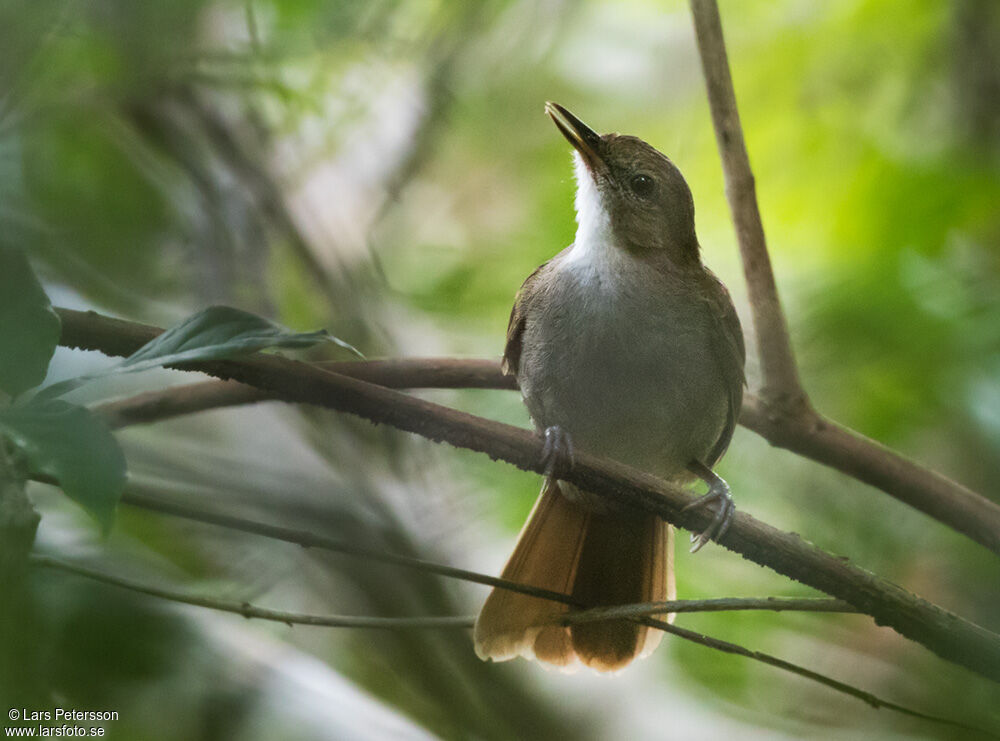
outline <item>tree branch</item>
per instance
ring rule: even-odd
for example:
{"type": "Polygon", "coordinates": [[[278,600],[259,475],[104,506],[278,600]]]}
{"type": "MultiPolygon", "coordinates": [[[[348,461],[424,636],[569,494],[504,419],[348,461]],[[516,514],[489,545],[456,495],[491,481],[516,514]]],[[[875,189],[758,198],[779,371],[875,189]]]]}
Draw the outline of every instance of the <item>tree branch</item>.
{"type": "MultiPolygon", "coordinates": [[[[156,598],[240,615],[248,619],[261,619],[288,624],[343,628],[407,630],[418,629],[467,629],[474,626],[474,617],[457,616],[389,617],[315,615],[289,612],[257,607],[248,603],[223,600],[186,594],[178,590],[156,587],[49,556],[33,555],[29,560],[36,567],[53,569],[156,598]]],[[[884,707],[909,716],[990,735],[989,731],[948,719],[923,713],[879,698],[868,692],[765,653],[755,651],[657,620],[643,619],[644,623],[709,648],[752,659],[817,682],[837,691],[859,699],[876,709],[884,707]]],[[[607,619],[613,616],[592,614],[596,611],[575,613],[581,622],[607,619]]],[[[677,605],[695,612],[698,607],[693,600],[688,606],[681,601],[677,605]]]]}
{"type": "Polygon", "coordinates": [[[254,534],[298,545],[307,548],[313,548],[417,570],[442,576],[504,589],[562,603],[567,599],[564,594],[471,571],[369,548],[304,530],[283,527],[245,519],[232,515],[195,509],[154,496],[136,484],[130,484],[122,499],[123,504],[155,512],[254,534]]]}
{"type": "MultiPolygon", "coordinates": [[[[315,363],[316,367],[390,388],[469,388],[517,390],[517,384],[513,377],[502,375],[498,361],[473,359],[431,358],[315,363]]],[[[234,381],[208,381],[143,393],[123,400],[105,403],[94,408],[114,430],[134,424],[146,424],[188,414],[220,408],[281,399],[279,395],[234,381]]]]}
{"type": "Polygon", "coordinates": [[[30,560],[34,566],[67,572],[99,582],[157,598],[174,602],[237,614],[249,619],[254,618],[285,623],[289,625],[303,625],[346,628],[387,629],[470,628],[474,618],[460,616],[393,617],[348,616],[332,615],[322,616],[281,611],[258,607],[249,603],[224,600],[187,594],[178,590],[156,587],[123,577],[116,576],[91,568],[44,555],[33,555],[30,560]]]}
{"type": "MultiPolygon", "coordinates": [[[[767,407],[759,398],[746,394],[739,422],[773,444],[817,461],[878,488],[1000,554],[1000,506],[953,481],[915,463],[888,448],[820,416],[783,415],[767,407]]],[[[410,359],[321,363],[317,367],[390,388],[454,388],[517,389],[515,379],[502,374],[497,360],[437,358],[410,359]]],[[[113,428],[159,421],[176,416],[223,407],[278,399],[282,396],[233,381],[209,381],[150,392],[96,407],[113,428]]]]}
{"type": "Polygon", "coordinates": [[[763,382],[758,397],[745,400],[742,422],[772,442],[842,471],[879,488],[1000,554],[1000,506],[856,433],[831,422],[814,411],[801,384],[766,245],[752,174],[739,116],[719,12],[716,0],[689,0],[729,202],[742,259],[761,364],[763,382]]]}
{"type": "Polygon", "coordinates": [[[934,471],[924,467],[883,445],[818,414],[784,416],[771,409],[759,398],[747,396],[744,400],[740,423],[762,436],[772,444],[816,461],[884,491],[901,501],[960,532],[1000,555],[1000,505],[934,471]]]}
{"type": "Polygon", "coordinates": [[[590,608],[557,615],[553,618],[564,625],[613,619],[647,617],[672,613],[738,611],[760,610],[781,612],[786,611],[840,613],[858,613],[856,609],[842,600],[826,598],[787,598],[767,597],[763,598],[719,598],[695,600],[675,600],[652,603],[642,603],[590,608]]]}
{"type": "MultiPolygon", "coordinates": [[[[740,511],[720,544],[744,557],[844,601],[941,656],[1000,682],[1000,637],[808,543],[795,534],[784,533],[740,511]]],[[[185,369],[237,380],[282,396],[287,401],[311,403],[349,413],[442,442],[488,454],[491,458],[504,460],[523,469],[543,473],[542,441],[529,431],[478,417],[280,356],[255,354],[240,360],[228,360],[184,365],[185,369]]],[[[658,515],[675,525],[697,532],[707,527],[713,514],[701,507],[684,512],[683,507],[696,498],[683,489],[617,463],[580,452],[572,470],[560,476],[586,490],[658,515]]],[[[99,315],[60,309],[63,326],[61,344],[128,356],[162,330],[99,315]]]]}
{"type": "MultiPolygon", "coordinates": [[[[149,511],[253,534],[301,546],[403,567],[469,582],[500,588],[571,605],[575,604],[568,595],[480,573],[362,546],[304,530],[283,527],[226,514],[198,509],[164,499],[132,483],[121,500],[124,504],[149,511]]],[[[842,601],[825,598],[726,598],[645,603],[622,606],[582,609],[569,615],[561,614],[557,618],[577,622],[626,617],[639,617],[670,612],[705,612],[751,610],[841,612],[857,613],[856,609],[842,601]]]]}
{"type": "Polygon", "coordinates": [[[978,727],[912,710],[894,703],[884,701],[867,692],[773,656],[708,636],[658,620],[646,618],[641,621],[650,626],[720,651],[753,659],[815,681],[837,691],[855,697],[875,708],[884,707],[914,717],[929,721],[966,729],[990,738],[1000,738],[992,732],[978,727]]]}
{"type": "Polygon", "coordinates": [[[796,409],[808,406],[808,401],[799,379],[768,253],[755,190],[755,180],[751,170],[739,117],[716,0],[690,0],[699,52],[705,77],[710,108],[725,179],[727,195],[740,249],[760,358],[763,381],[761,395],[769,404],[796,409]]]}

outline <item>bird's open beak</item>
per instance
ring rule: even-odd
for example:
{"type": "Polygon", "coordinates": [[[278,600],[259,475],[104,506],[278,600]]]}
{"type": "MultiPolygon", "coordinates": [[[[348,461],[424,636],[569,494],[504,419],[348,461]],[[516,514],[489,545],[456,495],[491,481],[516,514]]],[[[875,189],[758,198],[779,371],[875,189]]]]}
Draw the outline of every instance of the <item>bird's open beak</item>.
{"type": "Polygon", "coordinates": [[[604,169],[604,163],[599,153],[603,143],[599,135],[564,107],[552,102],[546,102],[545,111],[563,135],[580,154],[588,168],[593,172],[599,169],[604,169]]]}

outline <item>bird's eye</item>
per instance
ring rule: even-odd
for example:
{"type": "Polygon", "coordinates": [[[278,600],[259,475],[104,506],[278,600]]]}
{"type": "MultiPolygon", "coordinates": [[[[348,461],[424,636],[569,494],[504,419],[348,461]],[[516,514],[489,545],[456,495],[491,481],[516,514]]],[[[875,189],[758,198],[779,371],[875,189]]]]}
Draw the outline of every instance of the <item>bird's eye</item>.
{"type": "Polygon", "coordinates": [[[638,196],[645,199],[651,197],[655,190],[655,181],[648,175],[639,174],[632,177],[629,184],[632,191],[638,196]]]}

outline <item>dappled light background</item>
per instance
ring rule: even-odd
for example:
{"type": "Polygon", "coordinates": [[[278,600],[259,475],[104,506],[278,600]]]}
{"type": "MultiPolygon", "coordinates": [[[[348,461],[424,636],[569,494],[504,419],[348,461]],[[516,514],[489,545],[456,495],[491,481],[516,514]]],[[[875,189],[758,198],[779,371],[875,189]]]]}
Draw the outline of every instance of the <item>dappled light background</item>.
{"type": "MultiPolygon", "coordinates": [[[[638,134],[672,157],[692,186],[704,259],[730,287],[749,338],[752,329],[688,12],[679,2],[210,0],[11,0],[0,4],[0,244],[25,247],[56,305],[94,309],[163,326],[212,303],[238,306],[302,331],[324,327],[374,357],[445,355],[498,358],[514,293],[526,275],[573,240],[573,184],[568,146],[541,111],[546,99],[562,102],[598,130],[638,134]]],[[[756,0],[720,3],[733,74],[771,252],[807,390],[827,414],[998,501],[1000,494],[1000,9],[994,1],[756,0]]],[[[616,677],[550,672],[523,661],[491,666],[476,660],[467,630],[373,631],[287,627],[167,603],[41,570],[31,576],[35,632],[14,638],[25,655],[23,676],[0,681],[31,701],[120,711],[107,732],[114,739],[623,738],[955,738],[955,731],[873,708],[772,668],[667,637],[656,654],[616,677]]],[[[132,486],[157,497],[299,528],[492,574],[498,573],[539,488],[537,475],[323,410],[271,403],[122,430],[132,486]]],[[[473,615],[485,588],[122,507],[109,537],[56,490],[39,484],[29,490],[43,516],[37,548],[153,583],[290,611],[363,615],[473,615]]],[[[733,486],[737,506],[997,631],[1000,627],[1000,567],[986,550],[875,489],[777,449],[741,428],[719,470],[733,486]]],[[[998,727],[997,688],[860,616],[795,613],[683,614],[677,623],[784,658],[922,711],[998,727]]],[[[715,546],[676,558],[680,598],[815,594],[715,546]]],[[[498,391],[436,391],[422,395],[469,411],[526,427],[530,422],[517,394],[498,391]]],[[[91,403],[196,379],[180,372],[160,371],[98,383],[75,398],[91,403]]],[[[50,377],[69,377],[110,363],[98,354],[59,350],[50,377]]],[[[323,348],[299,356],[348,359],[343,351],[323,348]]],[[[752,390],[758,371],[752,348],[747,366],[752,390]]]]}

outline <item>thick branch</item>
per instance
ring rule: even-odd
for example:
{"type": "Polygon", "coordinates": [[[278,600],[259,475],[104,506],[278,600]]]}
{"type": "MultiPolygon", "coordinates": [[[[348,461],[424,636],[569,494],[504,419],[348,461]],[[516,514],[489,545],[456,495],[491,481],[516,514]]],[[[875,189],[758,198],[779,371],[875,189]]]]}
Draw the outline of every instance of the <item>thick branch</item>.
{"type": "MultiPolygon", "coordinates": [[[[796,452],[876,487],[1000,554],[1000,506],[953,481],[919,465],[880,444],[813,413],[785,415],[767,408],[757,396],[745,395],[740,423],[775,445],[796,452]]],[[[514,378],[502,374],[497,361],[487,360],[438,358],[320,363],[324,369],[392,388],[459,388],[516,389],[514,378]]],[[[204,410],[277,399],[282,396],[232,381],[208,381],[141,394],[124,400],[104,404],[97,408],[114,428],[157,421],[204,410]]]]}
{"type": "Polygon", "coordinates": [[[725,179],[727,195],[741,253],[760,359],[763,382],[761,394],[769,404],[794,408],[807,406],[808,402],[800,382],[790,343],[787,325],[778,297],[776,285],[767,250],[761,218],[757,203],[754,178],[751,169],[739,117],[716,0],[690,0],[699,52],[706,82],[708,97],[725,179]]]}
{"type": "Polygon", "coordinates": [[[934,471],[923,467],[881,444],[817,414],[783,416],[768,409],[760,399],[748,396],[744,401],[740,422],[776,446],[785,448],[835,469],[882,490],[898,499],[962,533],[996,553],[1000,553],[1000,505],[934,471]]]}
{"type": "MultiPolygon", "coordinates": [[[[720,544],[753,561],[842,600],[947,659],[1000,682],[1000,636],[967,621],[802,540],[798,535],[782,532],[740,511],[720,544]]],[[[544,472],[541,439],[527,430],[480,418],[378,386],[277,356],[256,354],[242,359],[191,364],[185,368],[237,380],[280,395],[288,401],[311,403],[354,414],[435,440],[485,453],[526,470],[544,472]]],[[[682,511],[695,498],[679,487],[613,462],[578,452],[573,469],[561,477],[586,490],[656,514],[675,525],[697,532],[707,527],[713,514],[704,508],[682,511]]],[[[162,330],[156,328],[104,317],[92,312],[76,312],[64,309],[59,312],[63,322],[62,345],[121,355],[130,354],[162,330]]]]}

